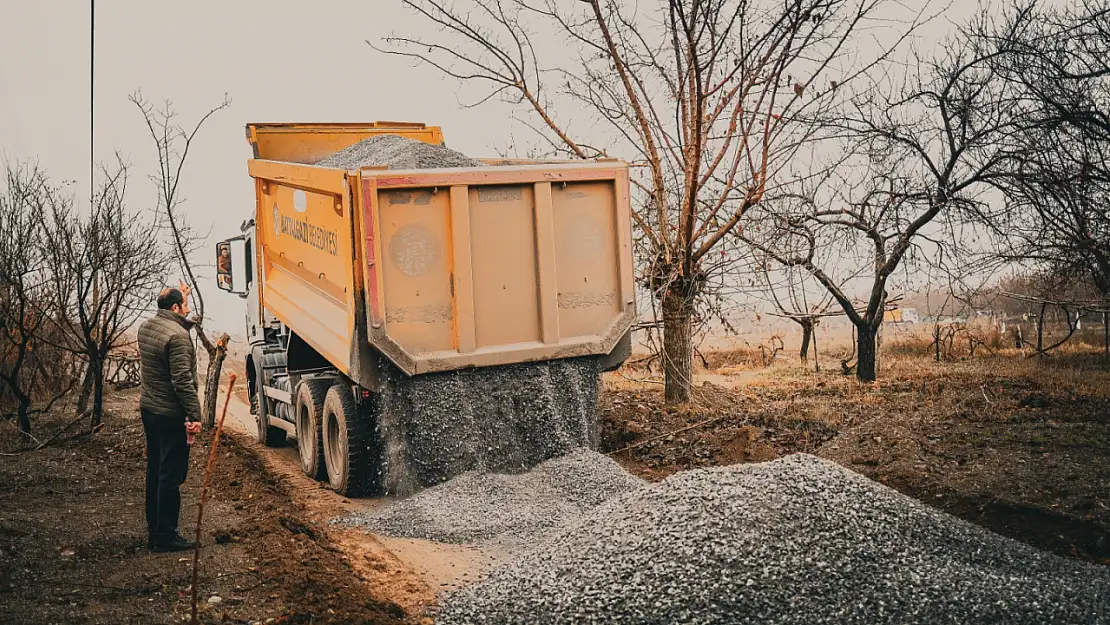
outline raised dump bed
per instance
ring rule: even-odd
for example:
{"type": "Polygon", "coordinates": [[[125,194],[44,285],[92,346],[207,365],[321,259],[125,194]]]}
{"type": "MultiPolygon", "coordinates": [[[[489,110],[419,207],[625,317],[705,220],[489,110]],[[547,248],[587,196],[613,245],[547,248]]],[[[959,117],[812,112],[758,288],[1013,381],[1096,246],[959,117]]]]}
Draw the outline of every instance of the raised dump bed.
{"type": "Polygon", "coordinates": [[[264,267],[262,290],[266,308],[344,373],[351,370],[357,326],[366,325],[369,343],[408,375],[472,367],[611,353],[631,327],[634,305],[627,165],[617,161],[515,164],[477,168],[408,170],[324,168],[296,161],[318,161],[326,144],[328,152],[341,145],[340,136],[352,144],[379,131],[432,142],[441,136],[438,129],[380,127],[359,129],[343,126],[318,135],[302,124],[293,131],[281,126],[252,127],[258,157],[248,164],[257,186],[259,259],[264,267]],[[287,160],[267,160],[271,152],[287,160]]]}
{"type": "MultiPolygon", "coordinates": [[[[260,439],[275,444],[288,432],[297,435],[304,469],[344,492],[371,491],[383,484],[384,468],[372,489],[350,488],[348,474],[365,472],[365,467],[347,466],[352,417],[322,399],[348,389],[372,422],[372,464],[389,465],[388,421],[408,440],[427,439],[426,432],[448,430],[425,414],[395,414],[386,420],[381,404],[393,396],[394,412],[413,402],[396,380],[477,368],[495,368],[481,380],[496,380],[524,362],[546,367],[555,360],[585,358],[591,370],[616,367],[628,354],[635,311],[628,168],[621,161],[531,161],[496,159],[479,163],[454,152],[455,160],[476,166],[428,169],[390,169],[378,166],[326,167],[338,152],[362,149],[364,139],[392,134],[436,146],[443,143],[440,128],[408,123],[380,122],[372,124],[252,124],[246,131],[254,153],[247,166],[256,188],[256,217],[241,236],[221,243],[220,253],[243,242],[245,274],[233,280],[230,260],[220,259],[220,286],[256,300],[248,311],[248,329],[254,349],[247,363],[258,411],[260,439]]],[[[549,404],[575,406],[546,421],[554,423],[573,412],[582,426],[560,438],[575,446],[593,438],[593,424],[582,410],[596,395],[596,388],[561,389],[568,368],[519,375],[536,381],[536,388],[514,388],[510,378],[483,398],[469,398],[452,408],[437,400],[442,413],[477,414],[499,393],[551,395],[549,404]]],[[[445,464],[425,447],[409,455],[421,483],[435,482],[467,468],[473,444],[458,437],[437,444],[455,447],[458,461],[445,464]]],[[[541,418],[533,413],[483,431],[540,442],[549,435],[543,431],[513,432],[541,418]]],[[[531,463],[568,450],[565,444],[550,453],[513,452],[531,463]]],[[[445,383],[430,381],[409,388],[442,389],[445,383]]],[[[458,422],[451,431],[484,430],[458,422]]],[[[473,386],[492,387],[476,377],[473,386]]]]}

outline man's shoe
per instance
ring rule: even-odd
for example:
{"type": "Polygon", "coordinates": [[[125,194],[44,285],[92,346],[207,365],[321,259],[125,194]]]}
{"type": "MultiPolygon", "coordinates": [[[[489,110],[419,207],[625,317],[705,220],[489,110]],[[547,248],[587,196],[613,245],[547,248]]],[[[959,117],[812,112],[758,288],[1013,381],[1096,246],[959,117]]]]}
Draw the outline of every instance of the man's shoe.
{"type": "Polygon", "coordinates": [[[176,552],[190,550],[196,548],[196,542],[187,540],[179,534],[181,533],[175,533],[172,539],[159,541],[155,540],[151,551],[162,553],[163,552],[176,552]]]}

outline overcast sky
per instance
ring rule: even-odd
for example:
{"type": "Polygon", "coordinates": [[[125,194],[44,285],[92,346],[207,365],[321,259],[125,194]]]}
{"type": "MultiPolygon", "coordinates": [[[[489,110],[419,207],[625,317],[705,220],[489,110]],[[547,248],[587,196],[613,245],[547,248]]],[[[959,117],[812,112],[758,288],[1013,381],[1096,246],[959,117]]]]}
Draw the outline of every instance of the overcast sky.
{"type": "MultiPolygon", "coordinates": [[[[237,234],[239,223],[253,211],[253,188],[245,166],[250,154],[244,135],[244,124],[259,121],[420,121],[443,126],[449,146],[474,156],[490,155],[508,139],[504,112],[496,105],[477,111],[460,111],[454,84],[402,60],[377,54],[363,42],[414,22],[395,0],[352,2],[317,0],[311,3],[290,1],[196,0],[187,3],[156,0],[100,0],[96,3],[95,118],[97,160],[109,160],[118,149],[134,167],[129,197],[134,206],[151,206],[156,196],[146,176],[153,172],[155,153],[140,114],[126,97],[137,88],[150,100],[172,99],[184,122],[193,121],[228,94],[234,103],[207,123],[190,156],[182,185],[187,199],[184,210],[199,228],[212,227],[211,242],[237,234]]],[[[36,159],[54,178],[77,181],[80,197],[86,197],[89,166],[89,72],[90,14],[88,1],[3,0],[0,4],[0,138],[0,157],[9,160],[36,159]]],[[[243,302],[209,286],[205,290],[213,322],[241,334],[243,302]]]]}
{"type": "MultiPolygon", "coordinates": [[[[291,0],[195,0],[191,2],[101,0],[96,3],[95,100],[96,158],[104,162],[118,149],[132,165],[131,205],[153,207],[154,189],[145,177],[153,171],[155,152],[140,115],[126,97],[138,88],[150,100],[172,99],[184,122],[194,121],[228,94],[234,103],[210,121],[195,144],[182,183],[187,202],[183,209],[200,229],[212,228],[211,243],[237,233],[239,223],[253,211],[253,187],[245,169],[250,150],[244,138],[244,124],[257,121],[421,121],[442,126],[449,146],[473,156],[489,156],[509,142],[508,109],[497,102],[472,111],[458,106],[457,85],[428,69],[372,51],[364,42],[419,23],[394,0],[296,2],[291,0]]],[[[0,138],[0,157],[10,160],[37,159],[53,178],[77,181],[78,197],[87,197],[89,162],[90,11],[88,1],[3,0],[0,4],[0,138]]],[[[218,292],[210,282],[205,289],[212,323],[241,334],[243,304],[238,298],[218,292]]],[[[928,29],[938,37],[950,28],[946,19],[928,29]]],[[[972,3],[965,3],[949,19],[969,14],[972,3]]]]}

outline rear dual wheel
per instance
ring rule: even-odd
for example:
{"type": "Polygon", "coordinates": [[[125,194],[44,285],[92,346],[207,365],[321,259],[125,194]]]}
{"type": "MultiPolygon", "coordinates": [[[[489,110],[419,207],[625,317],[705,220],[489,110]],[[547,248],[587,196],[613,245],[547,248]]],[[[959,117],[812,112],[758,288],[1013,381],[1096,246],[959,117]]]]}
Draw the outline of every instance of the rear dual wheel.
{"type": "Polygon", "coordinates": [[[271,401],[265,394],[264,390],[265,378],[264,374],[265,366],[278,356],[274,354],[265,354],[258,352],[254,360],[255,366],[255,376],[254,393],[252,397],[254,405],[256,418],[256,433],[258,442],[268,447],[283,447],[286,442],[286,430],[270,425],[269,417],[271,401]]]}
{"type": "Polygon", "coordinates": [[[322,441],[323,413],[324,402],[331,380],[306,379],[299,384],[294,404],[299,457],[302,469],[307,476],[319,480],[327,480],[327,472],[322,441]]]}
{"type": "Polygon", "coordinates": [[[382,489],[382,456],[375,417],[370,402],[356,403],[352,389],[344,384],[335,384],[327,391],[323,407],[323,445],[329,484],[332,489],[346,496],[357,496],[379,494],[382,489]]]}

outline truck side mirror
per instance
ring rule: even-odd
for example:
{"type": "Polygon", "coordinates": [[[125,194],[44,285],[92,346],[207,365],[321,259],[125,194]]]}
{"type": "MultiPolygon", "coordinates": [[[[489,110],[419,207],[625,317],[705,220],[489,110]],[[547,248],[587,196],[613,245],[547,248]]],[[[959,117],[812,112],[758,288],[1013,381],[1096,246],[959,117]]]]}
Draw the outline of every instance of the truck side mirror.
{"type": "Polygon", "coordinates": [[[241,237],[218,242],[216,248],[216,276],[218,288],[231,293],[242,295],[246,294],[249,280],[248,271],[250,263],[246,256],[247,252],[246,241],[241,237]]]}

